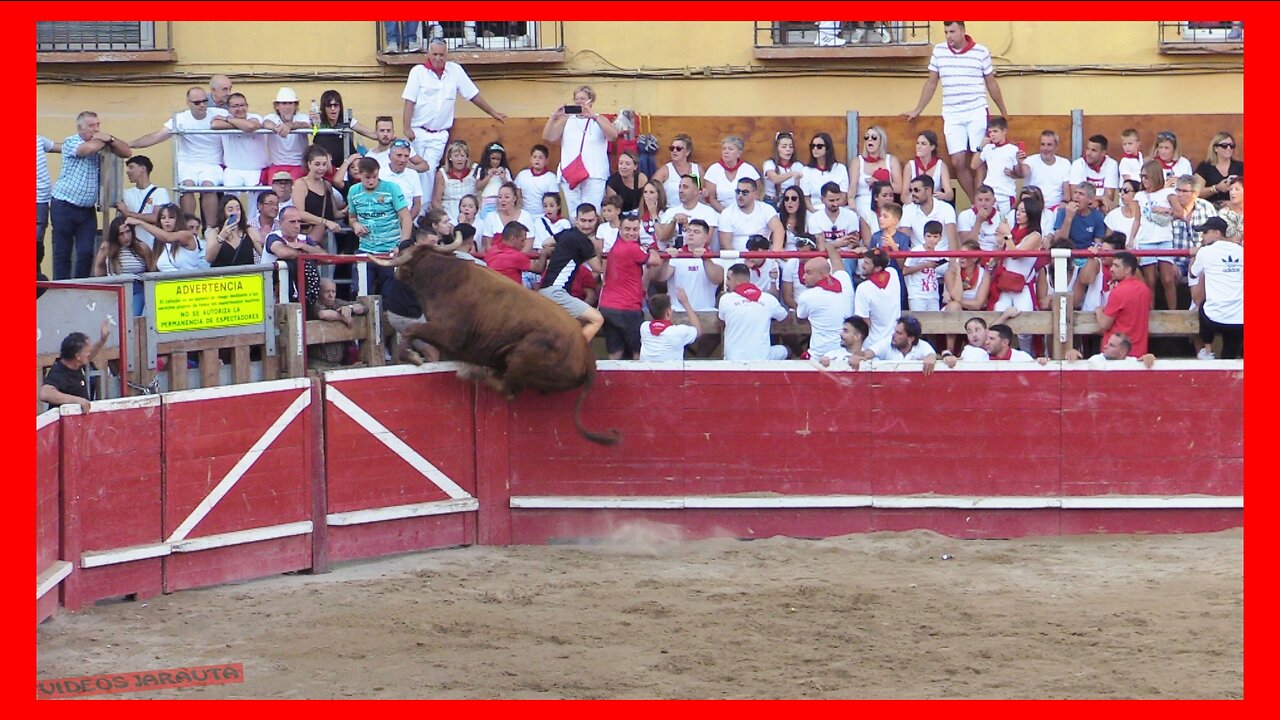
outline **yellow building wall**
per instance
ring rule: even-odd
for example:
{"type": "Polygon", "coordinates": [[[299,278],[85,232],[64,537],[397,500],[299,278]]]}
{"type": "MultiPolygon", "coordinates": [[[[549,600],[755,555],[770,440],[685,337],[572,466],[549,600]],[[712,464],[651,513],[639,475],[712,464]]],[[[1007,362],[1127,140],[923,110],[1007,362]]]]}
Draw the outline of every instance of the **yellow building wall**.
{"type": "MultiPolygon", "coordinates": [[[[755,60],[752,22],[564,22],[565,62],[548,65],[468,65],[468,70],[492,105],[515,118],[540,118],[570,100],[574,86],[588,82],[598,91],[597,110],[609,112],[625,106],[653,116],[842,116],[851,109],[870,116],[895,115],[911,109],[918,100],[928,58],[812,60],[755,60]]],[[[74,115],[88,108],[100,113],[105,131],[132,139],[158,129],[172,112],[184,109],[184,89],[193,85],[206,86],[211,73],[225,72],[248,98],[253,111],[266,115],[277,89],[284,84],[296,89],[304,106],[324,90],[337,87],[358,118],[370,126],[375,114],[401,115],[400,93],[410,66],[385,66],[375,59],[376,27],[372,21],[336,22],[173,22],[172,37],[178,60],[173,63],[40,64],[37,70],[37,130],[59,141],[74,132],[74,115]]],[[[1089,115],[1243,113],[1243,58],[1239,56],[1171,56],[1159,54],[1157,22],[974,22],[968,24],[969,33],[992,51],[1004,98],[1012,115],[1065,115],[1080,107],[1089,115]]],[[[142,151],[156,162],[156,183],[168,185],[172,174],[169,143],[142,151]]],[[[477,107],[460,100],[459,117],[484,117],[477,107]]],[[[925,110],[926,116],[939,114],[941,90],[925,110]]],[[[943,41],[942,23],[932,23],[932,40],[943,41]]],[[[50,155],[51,172],[56,180],[59,160],[50,155]]]]}

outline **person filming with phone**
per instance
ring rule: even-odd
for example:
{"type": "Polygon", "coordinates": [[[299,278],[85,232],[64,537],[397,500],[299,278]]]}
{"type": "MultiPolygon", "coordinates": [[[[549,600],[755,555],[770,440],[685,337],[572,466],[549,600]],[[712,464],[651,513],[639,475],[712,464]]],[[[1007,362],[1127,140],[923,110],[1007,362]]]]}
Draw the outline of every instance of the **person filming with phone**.
{"type": "Polygon", "coordinates": [[[568,207],[573,208],[587,202],[599,209],[604,196],[609,170],[607,144],[617,138],[619,132],[610,121],[604,120],[592,109],[596,95],[592,87],[583,85],[574,91],[572,104],[556,108],[545,125],[542,137],[546,142],[561,142],[561,161],[558,170],[568,207]]]}

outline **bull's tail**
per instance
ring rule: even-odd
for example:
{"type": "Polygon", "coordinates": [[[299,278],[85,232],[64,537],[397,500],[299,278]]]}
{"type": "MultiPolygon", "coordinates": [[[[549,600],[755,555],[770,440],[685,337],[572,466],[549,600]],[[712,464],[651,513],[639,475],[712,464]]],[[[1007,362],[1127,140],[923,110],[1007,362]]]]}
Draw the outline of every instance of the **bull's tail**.
{"type": "Polygon", "coordinates": [[[577,429],[584,438],[599,444],[610,446],[618,444],[621,439],[621,433],[615,428],[609,429],[608,433],[598,433],[589,431],[581,424],[580,415],[586,396],[593,384],[593,377],[588,375],[575,406],[573,419],[577,429]]]}

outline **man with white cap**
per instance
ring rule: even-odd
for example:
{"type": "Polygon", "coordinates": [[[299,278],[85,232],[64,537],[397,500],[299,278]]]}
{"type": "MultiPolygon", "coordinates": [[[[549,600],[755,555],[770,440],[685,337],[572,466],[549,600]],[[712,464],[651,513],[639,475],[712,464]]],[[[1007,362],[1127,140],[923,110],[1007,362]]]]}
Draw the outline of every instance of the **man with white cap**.
{"type": "MultiPolygon", "coordinates": [[[[166,122],[160,130],[141,137],[129,144],[135,148],[146,148],[168,139],[176,132],[180,134],[175,142],[175,157],[180,185],[210,187],[223,185],[223,151],[221,138],[215,134],[185,134],[191,131],[210,130],[213,119],[229,115],[226,110],[208,107],[208,95],[202,87],[191,87],[186,94],[187,109],[166,122]]],[[[205,225],[216,222],[219,202],[218,192],[202,192],[200,200],[205,225]]],[[[180,205],[185,214],[195,214],[195,193],[185,192],[180,195],[180,205]]]]}
{"type": "Polygon", "coordinates": [[[308,144],[308,135],[304,133],[291,134],[294,130],[311,128],[310,121],[307,115],[298,113],[298,97],[292,88],[281,87],[273,103],[275,112],[263,118],[263,127],[272,131],[267,142],[270,165],[267,169],[267,176],[273,176],[280,171],[288,172],[295,180],[305,174],[302,159],[308,144]]]}
{"type": "Polygon", "coordinates": [[[422,196],[431,199],[436,172],[439,168],[454,120],[456,97],[459,93],[501,124],[505,124],[506,115],[497,111],[480,95],[480,91],[459,63],[447,61],[447,45],[442,38],[434,38],[429,43],[426,63],[414,66],[409,75],[402,96],[404,100],[403,118],[405,137],[411,141],[413,153],[422,158],[430,165],[430,172],[421,172],[422,196]]]}

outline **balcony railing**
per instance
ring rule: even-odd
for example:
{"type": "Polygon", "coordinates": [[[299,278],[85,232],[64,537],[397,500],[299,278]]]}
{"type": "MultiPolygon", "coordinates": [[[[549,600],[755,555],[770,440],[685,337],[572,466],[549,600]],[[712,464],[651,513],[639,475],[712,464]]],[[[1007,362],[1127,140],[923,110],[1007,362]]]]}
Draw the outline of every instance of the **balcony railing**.
{"type": "Polygon", "coordinates": [[[931,25],[926,21],[777,21],[754,23],[754,46],[756,59],[810,58],[815,57],[909,57],[926,56],[932,51],[931,25]]]}
{"type": "Polygon", "coordinates": [[[1170,54],[1243,54],[1243,21],[1190,22],[1186,21],[1159,21],[1159,45],[1161,53],[1170,54]]]}
{"type": "Polygon", "coordinates": [[[155,61],[176,60],[172,44],[172,24],[167,22],[82,22],[49,21],[37,23],[37,62],[155,61]]]}
{"type": "Polygon", "coordinates": [[[392,64],[410,64],[424,61],[429,43],[436,38],[444,40],[451,56],[459,56],[471,63],[557,62],[564,59],[563,22],[510,21],[387,21],[377,23],[377,55],[382,62],[392,64]]]}

